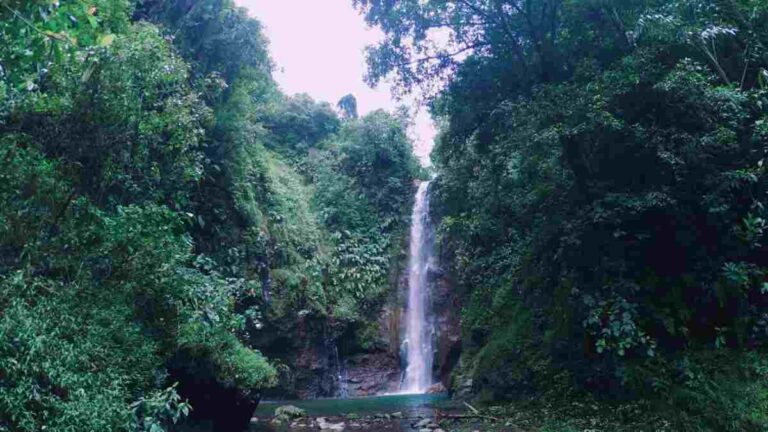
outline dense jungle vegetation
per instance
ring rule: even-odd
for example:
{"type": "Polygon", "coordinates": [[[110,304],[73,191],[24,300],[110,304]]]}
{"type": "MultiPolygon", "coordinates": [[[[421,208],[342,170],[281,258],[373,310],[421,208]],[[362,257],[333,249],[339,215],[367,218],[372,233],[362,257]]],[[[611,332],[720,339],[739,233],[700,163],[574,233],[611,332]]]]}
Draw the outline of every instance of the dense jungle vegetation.
{"type": "MultiPolygon", "coordinates": [[[[489,403],[531,403],[541,430],[767,431],[768,427],[768,192],[768,2],[762,0],[351,0],[369,23],[385,32],[384,41],[368,50],[370,84],[393,79],[397,93],[423,96],[441,130],[433,153],[432,216],[438,227],[440,265],[461,297],[462,353],[450,385],[454,394],[489,403]]],[[[183,418],[206,410],[182,397],[178,377],[192,374],[251,401],[277,382],[284,367],[276,341],[296,339],[296,322],[318,322],[324,332],[367,340],[375,316],[396,286],[416,179],[428,176],[413,157],[406,116],[379,111],[359,117],[353,95],[333,106],[302,95],[283,95],[272,78],[273,65],[260,23],[228,0],[0,0],[0,431],[165,431],[183,418]]]]}
{"type": "Polygon", "coordinates": [[[358,324],[388,296],[393,262],[398,261],[410,211],[414,178],[422,174],[405,131],[407,118],[378,111],[358,119],[354,97],[343,98],[338,109],[302,95],[283,96],[270,75],[273,67],[260,24],[228,0],[1,0],[0,5],[0,301],[0,431],[162,431],[186,415],[204,409],[181,398],[169,370],[203,376],[247,398],[276,383],[276,366],[249,343],[257,332],[280,332],[298,316],[318,317],[332,323],[339,332],[358,324]]]}
{"type": "MultiPolygon", "coordinates": [[[[384,30],[386,39],[369,50],[369,82],[393,77],[402,93],[417,91],[428,99],[442,131],[432,157],[439,175],[433,189],[435,218],[440,220],[441,253],[465,300],[462,316],[463,354],[453,387],[467,387],[487,401],[532,399],[567,402],[575,398],[590,410],[591,401],[638,401],[641,422],[626,430],[763,431],[768,427],[768,253],[766,242],[768,119],[768,3],[763,0],[551,0],[421,1],[355,0],[368,22],[384,30]]],[[[630,413],[617,408],[610,413],[615,421],[630,413]]]]}

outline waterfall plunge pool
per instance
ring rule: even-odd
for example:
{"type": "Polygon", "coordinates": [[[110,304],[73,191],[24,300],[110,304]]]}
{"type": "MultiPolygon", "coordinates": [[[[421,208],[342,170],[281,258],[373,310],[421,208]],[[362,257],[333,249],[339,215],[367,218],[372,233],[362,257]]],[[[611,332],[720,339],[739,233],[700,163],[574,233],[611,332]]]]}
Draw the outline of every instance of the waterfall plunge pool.
{"type": "Polygon", "coordinates": [[[304,410],[308,416],[339,416],[347,414],[355,414],[360,416],[401,412],[407,417],[410,412],[413,416],[426,415],[434,412],[435,407],[441,406],[449,401],[447,394],[394,394],[392,395],[383,395],[355,398],[325,398],[289,401],[264,401],[260,403],[255,413],[256,417],[269,417],[273,415],[276,408],[285,405],[291,405],[296,406],[304,410]]]}
{"type": "Polygon", "coordinates": [[[438,410],[444,412],[453,411],[458,409],[446,394],[394,394],[367,397],[342,399],[330,398],[289,401],[265,401],[260,403],[254,415],[258,420],[251,427],[250,432],[294,431],[308,430],[308,428],[292,428],[288,425],[276,426],[270,422],[277,407],[285,405],[292,405],[303,409],[309,418],[326,417],[332,422],[345,422],[346,430],[363,430],[367,432],[389,432],[408,431],[412,430],[410,424],[420,418],[433,418],[438,410]],[[374,420],[375,415],[381,416],[395,413],[402,413],[403,419],[393,418],[389,420],[378,419],[374,420]],[[354,428],[354,424],[359,424],[360,428],[354,428]]]}

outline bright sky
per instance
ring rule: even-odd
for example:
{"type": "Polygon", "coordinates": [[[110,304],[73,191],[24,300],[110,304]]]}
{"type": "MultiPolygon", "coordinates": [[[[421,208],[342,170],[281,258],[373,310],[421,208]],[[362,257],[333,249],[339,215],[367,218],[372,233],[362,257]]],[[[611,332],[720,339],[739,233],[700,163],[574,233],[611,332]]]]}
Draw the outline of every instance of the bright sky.
{"type": "MultiPolygon", "coordinates": [[[[277,66],[275,78],[287,94],[307,93],[317,100],[326,101],[333,105],[345,95],[351,93],[357,98],[358,110],[361,115],[377,109],[392,111],[398,104],[391,96],[389,87],[384,84],[375,89],[369,88],[363,79],[366,69],[364,48],[382,38],[381,31],[369,28],[362,18],[352,6],[352,0],[235,0],[237,4],[247,8],[251,14],[263,23],[267,37],[270,41],[270,52],[277,66]]],[[[416,117],[412,134],[415,141],[415,152],[424,164],[428,164],[428,155],[432,148],[435,131],[433,123],[426,110],[422,109],[416,117]]]]}

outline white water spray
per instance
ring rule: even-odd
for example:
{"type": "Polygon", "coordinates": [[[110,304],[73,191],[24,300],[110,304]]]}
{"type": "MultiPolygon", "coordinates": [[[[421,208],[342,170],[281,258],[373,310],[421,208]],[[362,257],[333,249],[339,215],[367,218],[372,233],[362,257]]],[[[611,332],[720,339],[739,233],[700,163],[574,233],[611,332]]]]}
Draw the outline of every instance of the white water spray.
{"type": "Polygon", "coordinates": [[[433,348],[432,327],[428,321],[429,305],[428,280],[427,276],[429,263],[432,257],[432,243],[433,239],[428,220],[429,206],[428,192],[429,182],[423,182],[419,186],[414,205],[410,233],[410,238],[408,288],[408,299],[405,323],[405,338],[407,366],[401,387],[401,391],[405,393],[424,393],[432,384],[433,348]]]}

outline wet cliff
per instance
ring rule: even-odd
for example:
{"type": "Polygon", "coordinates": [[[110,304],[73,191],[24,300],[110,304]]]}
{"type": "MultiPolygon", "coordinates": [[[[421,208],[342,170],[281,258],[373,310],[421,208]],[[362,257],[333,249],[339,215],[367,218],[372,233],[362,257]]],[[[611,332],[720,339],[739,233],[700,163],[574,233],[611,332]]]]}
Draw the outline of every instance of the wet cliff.
{"type": "MultiPolygon", "coordinates": [[[[406,336],[405,320],[408,292],[409,235],[401,235],[397,255],[392,258],[389,279],[389,290],[385,298],[370,306],[367,315],[370,319],[351,322],[313,315],[307,311],[299,311],[285,315],[273,315],[267,312],[260,322],[263,327],[250,333],[251,345],[257,348],[274,361],[280,374],[278,387],[266,391],[264,397],[272,399],[306,399],[324,397],[353,397],[395,392],[400,388],[406,366],[404,343],[406,336]]],[[[435,389],[450,388],[450,376],[458,362],[461,352],[460,309],[461,304],[449,263],[452,262],[449,249],[440,243],[438,234],[434,253],[425,268],[428,305],[428,332],[432,340],[433,357],[431,373],[433,383],[440,383],[435,389]]],[[[438,222],[434,212],[429,212],[426,223],[436,228],[438,222]]]]}
{"type": "Polygon", "coordinates": [[[407,260],[406,248],[402,247],[390,271],[390,288],[386,298],[371,307],[367,315],[372,319],[352,322],[317,316],[302,310],[283,317],[268,313],[260,320],[261,328],[252,330],[249,335],[250,344],[274,361],[278,374],[278,385],[264,393],[264,397],[270,399],[306,399],[330,397],[354,397],[396,392],[400,387],[402,362],[400,357],[401,333],[401,318],[404,309],[403,286],[405,279],[404,273],[407,260]]]}

